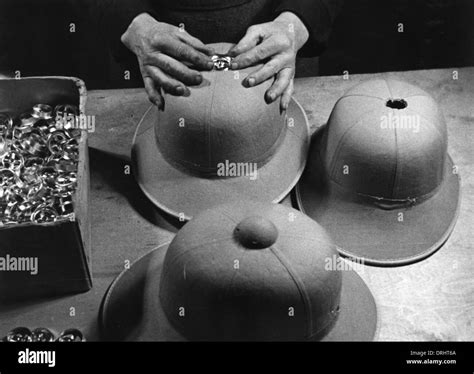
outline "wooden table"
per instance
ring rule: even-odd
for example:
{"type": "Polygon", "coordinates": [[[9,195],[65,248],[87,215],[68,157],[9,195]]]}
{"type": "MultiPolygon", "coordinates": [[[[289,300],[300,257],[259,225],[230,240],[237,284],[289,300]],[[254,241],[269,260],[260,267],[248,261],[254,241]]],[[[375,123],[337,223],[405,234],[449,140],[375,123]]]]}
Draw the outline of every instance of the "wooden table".
{"type": "MultiPolygon", "coordinates": [[[[430,92],[440,104],[448,124],[450,154],[459,167],[462,180],[462,203],[458,222],[448,242],[437,252],[427,259],[412,265],[392,268],[365,267],[359,272],[374,294],[378,307],[379,327],[378,340],[470,340],[474,340],[474,250],[472,233],[474,229],[474,154],[473,150],[474,132],[474,68],[461,68],[387,73],[382,75],[411,82],[430,92]],[[453,71],[458,71],[458,79],[453,79],[453,71]]],[[[96,128],[90,139],[92,239],[93,246],[92,263],[94,288],[87,293],[51,299],[0,306],[0,335],[5,335],[11,327],[22,326],[32,327],[44,326],[58,331],[74,326],[83,330],[90,341],[98,339],[97,320],[100,303],[108,286],[125,265],[173,236],[173,227],[148,201],[140,191],[128,169],[132,136],[138,122],[149,106],[143,90],[139,89],[91,91],[88,96],[87,114],[96,116],[96,128]]],[[[351,75],[347,80],[340,76],[297,79],[295,96],[305,109],[313,131],[325,123],[335,102],[347,89],[364,80],[381,74],[351,75]]]]}

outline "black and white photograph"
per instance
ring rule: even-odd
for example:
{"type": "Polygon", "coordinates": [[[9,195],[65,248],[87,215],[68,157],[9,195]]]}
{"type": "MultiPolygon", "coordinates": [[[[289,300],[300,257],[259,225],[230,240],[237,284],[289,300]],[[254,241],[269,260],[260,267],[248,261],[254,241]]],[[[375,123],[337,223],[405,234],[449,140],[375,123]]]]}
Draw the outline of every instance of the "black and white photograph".
{"type": "Polygon", "coordinates": [[[474,0],[0,0],[0,373],[105,369],[144,370],[157,359],[194,354],[235,350],[235,358],[270,347],[272,360],[299,352],[325,364],[357,362],[352,368],[474,373],[474,58],[474,0]]]}

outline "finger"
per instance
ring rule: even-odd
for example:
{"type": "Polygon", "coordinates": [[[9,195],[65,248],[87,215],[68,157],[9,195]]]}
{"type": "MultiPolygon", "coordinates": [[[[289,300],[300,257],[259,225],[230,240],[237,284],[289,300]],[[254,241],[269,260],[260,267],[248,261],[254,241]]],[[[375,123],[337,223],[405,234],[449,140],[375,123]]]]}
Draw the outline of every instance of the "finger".
{"type": "Polygon", "coordinates": [[[257,45],[264,37],[263,28],[258,25],[255,25],[248,28],[246,33],[242,39],[234,47],[229,50],[228,54],[233,57],[237,56],[242,53],[246,52],[257,45]]]}
{"type": "Polygon", "coordinates": [[[274,58],[269,61],[263,66],[255,71],[253,71],[245,78],[243,82],[244,86],[249,87],[255,86],[263,82],[276,75],[282,69],[284,65],[284,61],[278,58],[274,58]]]}
{"type": "Polygon", "coordinates": [[[274,102],[277,98],[281,96],[285,90],[289,85],[293,77],[293,69],[289,68],[285,68],[278,73],[277,77],[272,86],[268,89],[266,93],[265,98],[268,103],[274,102]]]}
{"type": "Polygon", "coordinates": [[[191,69],[182,63],[171,57],[161,53],[157,54],[154,54],[148,57],[147,60],[148,64],[156,66],[160,68],[164,72],[168,75],[185,84],[186,85],[198,85],[202,83],[203,78],[201,74],[197,71],[191,69]]]}
{"type": "Polygon", "coordinates": [[[191,63],[195,67],[198,69],[207,70],[211,70],[214,65],[210,57],[201,52],[198,51],[189,45],[180,41],[173,40],[175,41],[167,43],[162,47],[162,52],[182,62],[186,61],[191,63]]]}
{"type": "Polygon", "coordinates": [[[158,68],[153,66],[148,66],[146,70],[147,71],[147,75],[153,79],[153,81],[161,87],[163,91],[172,95],[177,96],[189,95],[190,93],[189,88],[185,86],[180,82],[166,74],[158,68]]]}
{"type": "Polygon", "coordinates": [[[263,41],[248,51],[238,55],[232,62],[232,68],[239,69],[245,68],[256,64],[261,62],[266,59],[281,51],[280,45],[276,42],[275,38],[268,38],[263,41]]]}
{"type": "Polygon", "coordinates": [[[285,111],[287,110],[291,100],[294,90],[294,81],[295,80],[291,79],[289,84],[285,90],[283,92],[280,102],[280,109],[281,111],[285,111]]]}
{"type": "Polygon", "coordinates": [[[202,41],[197,38],[192,36],[188,33],[185,31],[183,31],[178,34],[180,40],[189,45],[195,49],[207,55],[211,56],[215,54],[215,52],[213,48],[209,46],[204,44],[202,41]]]}
{"type": "Polygon", "coordinates": [[[143,78],[144,84],[145,89],[148,96],[149,100],[161,110],[164,110],[164,100],[161,94],[160,90],[155,84],[152,78],[148,76],[147,76],[143,78]]]}

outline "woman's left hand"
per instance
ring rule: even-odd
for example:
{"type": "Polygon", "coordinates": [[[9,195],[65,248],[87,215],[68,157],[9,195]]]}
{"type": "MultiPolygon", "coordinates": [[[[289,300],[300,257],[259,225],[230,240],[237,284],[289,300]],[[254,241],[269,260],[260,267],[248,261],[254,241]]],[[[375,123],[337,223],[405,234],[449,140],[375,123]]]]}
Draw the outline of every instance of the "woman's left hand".
{"type": "Polygon", "coordinates": [[[290,12],[282,12],[274,21],[249,27],[245,36],[228,53],[234,58],[231,65],[232,69],[242,69],[265,61],[263,66],[253,71],[244,79],[243,84],[248,87],[255,86],[275,76],[275,80],[265,94],[265,99],[268,104],[280,98],[280,110],[287,110],[293,91],[293,80],[295,72],[295,63],[297,51],[307,42],[309,34],[302,21],[294,14],[290,12]]]}

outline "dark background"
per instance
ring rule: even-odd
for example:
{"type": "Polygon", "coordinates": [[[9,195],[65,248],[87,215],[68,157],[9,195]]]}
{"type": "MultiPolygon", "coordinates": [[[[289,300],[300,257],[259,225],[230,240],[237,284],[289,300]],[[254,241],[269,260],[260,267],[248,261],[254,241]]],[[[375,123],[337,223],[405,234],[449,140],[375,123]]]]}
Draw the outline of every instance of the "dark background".
{"type": "MultiPolygon", "coordinates": [[[[344,7],[336,21],[329,47],[320,59],[320,75],[336,75],[348,70],[351,74],[373,72],[467,66],[474,65],[474,0],[346,0],[344,7]],[[396,27],[403,22],[405,32],[399,33],[396,27]]],[[[88,88],[107,88],[141,86],[140,77],[132,76],[130,81],[123,80],[123,68],[117,65],[110,56],[104,28],[103,9],[107,7],[107,0],[0,0],[0,74],[13,75],[15,71],[20,71],[22,76],[39,75],[59,75],[76,76],[85,80],[88,88]],[[71,23],[75,24],[76,31],[72,34],[69,29],[71,23]]],[[[303,69],[298,75],[306,75],[303,69]]]]}

